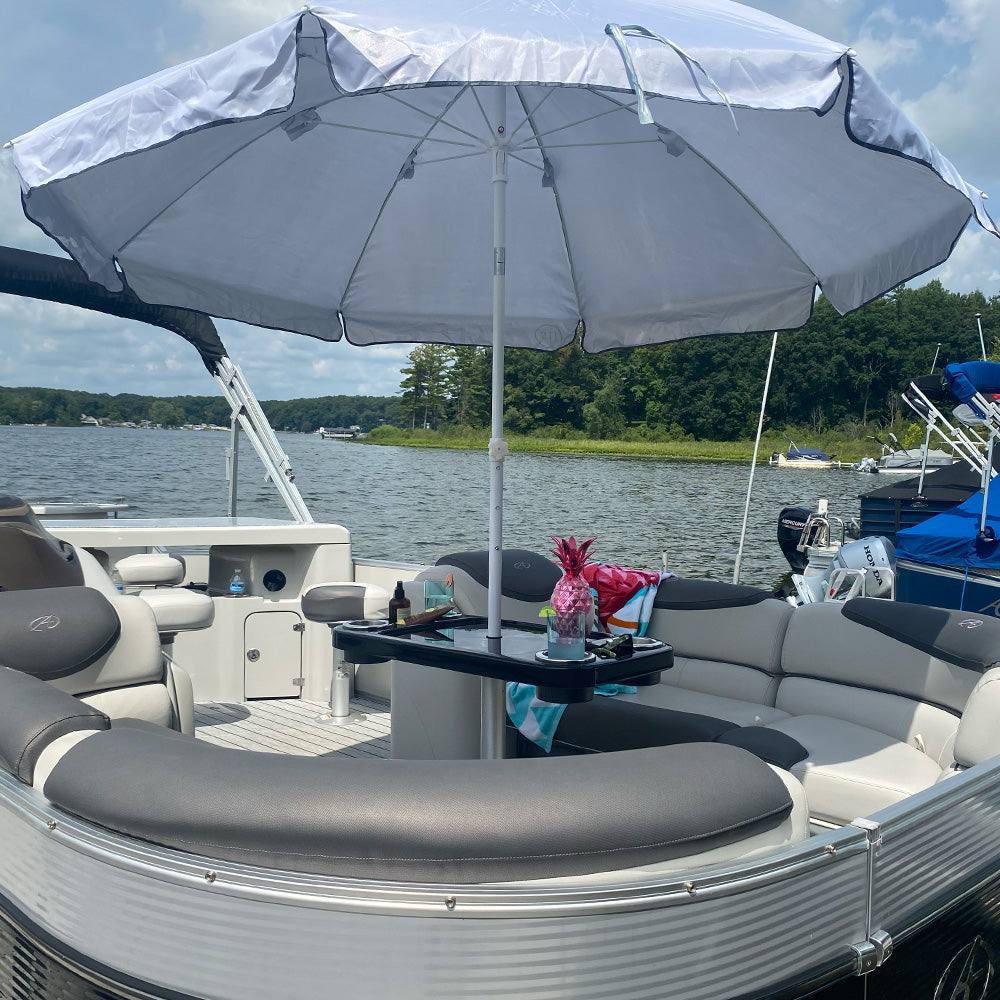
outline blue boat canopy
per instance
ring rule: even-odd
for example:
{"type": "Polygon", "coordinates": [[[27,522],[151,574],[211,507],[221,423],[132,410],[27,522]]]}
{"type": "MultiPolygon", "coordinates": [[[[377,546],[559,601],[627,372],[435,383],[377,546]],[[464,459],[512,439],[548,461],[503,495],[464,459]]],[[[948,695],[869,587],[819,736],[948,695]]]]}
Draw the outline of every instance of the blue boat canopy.
{"type": "Polygon", "coordinates": [[[815,448],[794,448],[789,448],[785,456],[791,460],[803,458],[820,460],[825,461],[832,461],[831,456],[815,448]]]}
{"type": "MultiPolygon", "coordinates": [[[[1000,569],[1000,541],[982,541],[978,539],[984,494],[980,491],[957,506],[897,533],[895,558],[933,565],[966,567],[982,569],[1000,569]]],[[[987,502],[987,528],[992,527],[996,539],[1000,539],[1000,489],[992,489],[987,502]]]]}
{"type": "Polygon", "coordinates": [[[969,405],[975,414],[981,418],[986,416],[975,403],[973,398],[978,392],[986,396],[1000,396],[1000,363],[985,361],[972,361],[970,362],[948,364],[945,369],[945,378],[952,393],[963,403],[969,405]]]}

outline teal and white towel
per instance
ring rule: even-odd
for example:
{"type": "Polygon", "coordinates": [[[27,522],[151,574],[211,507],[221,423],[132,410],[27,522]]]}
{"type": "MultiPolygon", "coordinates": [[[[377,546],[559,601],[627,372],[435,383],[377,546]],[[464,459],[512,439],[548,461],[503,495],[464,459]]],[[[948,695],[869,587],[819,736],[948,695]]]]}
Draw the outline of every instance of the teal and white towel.
{"type": "MultiPolygon", "coordinates": [[[[508,682],[506,686],[506,711],[513,724],[524,736],[542,748],[546,753],[550,752],[557,727],[567,706],[560,703],[550,703],[537,698],[535,686],[523,683],[508,682]]],[[[636,686],[616,684],[605,684],[595,688],[595,695],[608,696],[636,693],[636,686]]]]}

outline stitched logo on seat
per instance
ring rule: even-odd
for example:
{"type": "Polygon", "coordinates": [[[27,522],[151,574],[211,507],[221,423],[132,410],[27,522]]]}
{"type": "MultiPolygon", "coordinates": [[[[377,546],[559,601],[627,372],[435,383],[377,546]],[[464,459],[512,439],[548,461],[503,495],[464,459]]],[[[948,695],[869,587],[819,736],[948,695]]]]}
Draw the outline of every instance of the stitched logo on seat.
{"type": "Polygon", "coordinates": [[[59,617],[55,615],[45,615],[32,620],[28,629],[35,632],[53,629],[61,624],[59,617]]]}
{"type": "Polygon", "coordinates": [[[958,623],[961,628],[972,629],[977,628],[983,624],[983,620],[975,619],[964,619],[958,623]]]}

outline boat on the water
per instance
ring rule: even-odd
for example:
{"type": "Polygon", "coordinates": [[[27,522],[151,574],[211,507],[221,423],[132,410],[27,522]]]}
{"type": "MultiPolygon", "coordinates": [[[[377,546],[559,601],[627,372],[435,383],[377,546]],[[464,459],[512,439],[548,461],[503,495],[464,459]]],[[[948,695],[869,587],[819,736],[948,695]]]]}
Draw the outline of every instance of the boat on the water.
{"type": "Polygon", "coordinates": [[[809,447],[801,448],[797,447],[792,440],[788,438],[789,448],[784,452],[773,452],[769,459],[769,464],[778,466],[794,468],[830,468],[834,463],[834,457],[827,454],[818,449],[809,447]]]}
{"type": "Polygon", "coordinates": [[[876,436],[871,436],[881,447],[881,452],[878,458],[864,457],[854,466],[855,471],[871,474],[914,476],[924,470],[931,470],[955,464],[956,458],[951,452],[943,449],[923,447],[912,449],[904,448],[891,431],[888,435],[889,442],[883,442],[876,436]]]}
{"type": "Polygon", "coordinates": [[[953,442],[966,461],[929,471],[925,462],[916,477],[862,494],[860,524],[852,525],[854,540],[848,541],[847,524],[829,512],[824,500],[817,511],[798,506],[782,509],[778,522],[778,542],[793,571],[794,599],[806,603],[865,595],[1000,616],[1000,562],[996,558],[996,540],[1000,527],[996,514],[997,500],[989,501],[994,475],[995,442],[1000,433],[1000,364],[977,361],[947,365],[942,376],[926,376],[911,382],[908,391],[928,420],[928,441],[932,430],[953,442]],[[955,424],[945,417],[937,404],[947,398],[953,406],[955,424]],[[976,429],[970,438],[964,428],[976,429]]]}
{"type": "Polygon", "coordinates": [[[362,18],[310,7],[230,48],[106,96],[12,142],[28,215],[85,261],[98,286],[67,260],[0,253],[4,290],[75,303],[172,328],[194,345],[232,409],[229,506],[218,516],[41,521],[11,483],[0,505],[0,997],[251,1000],[332,995],[373,1000],[498,997],[528,1000],[951,997],[985,994],[1000,944],[1000,705],[1000,621],[868,598],[794,608],[759,587],[654,576],[645,631],[620,642],[591,632],[579,658],[550,657],[541,617],[561,573],[544,555],[501,547],[503,345],[558,349],[582,335],[592,351],[698,334],[792,327],[807,320],[818,284],[845,311],[941,261],[973,214],[995,232],[979,196],[878,90],[846,48],[723,0],[656,12],[693,52],[636,24],[608,24],[585,4],[474,8],[378,4],[362,18]],[[279,443],[206,312],[329,339],[493,343],[490,548],[463,552],[443,538],[434,566],[356,558],[348,526],[314,522],[279,443]],[[287,520],[240,515],[235,476],[240,440],[249,440],[290,512],[287,520]],[[421,620],[417,607],[445,589],[456,615],[421,620]],[[892,218],[900,203],[926,206],[926,220],[892,218]],[[493,271],[480,285],[482,245],[493,271]]]}

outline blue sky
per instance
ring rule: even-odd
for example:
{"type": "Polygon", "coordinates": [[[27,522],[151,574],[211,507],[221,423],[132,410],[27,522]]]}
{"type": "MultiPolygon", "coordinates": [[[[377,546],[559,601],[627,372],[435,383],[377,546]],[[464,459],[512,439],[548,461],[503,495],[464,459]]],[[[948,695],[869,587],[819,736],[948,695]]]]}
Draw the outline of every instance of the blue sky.
{"type": "MultiPolygon", "coordinates": [[[[29,3],[0,0],[0,33],[4,40],[4,57],[0,64],[0,140],[14,137],[70,108],[164,67],[216,49],[287,14],[299,5],[283,0],[35,0],[29,3]]],[[[991,215],[1000,216],[1000,62],[994,54],[1000,34],[1000,3],[994,0],[759,0],[753,5],[855,48],[861,61],[968,180],[992,195],[991,215]]],[[[216,390],[193,350],[173,334],[66,307],[0,296],[0,385],[29,385],[161,395],[211,394],[216,390]]],[[[221,334],[234,359],[242,366],[260,398],[353,394],[391,395],[396,391],[408,346],[356,348],[220,322],[221,334]]],[[[955,292],[979,288],[988,296],[1000,294],[1000,241],[969,229],[948,262],[930,274],[955,292]]],[[[54,244],[22,216],[16,179],[5,157],[0,165],[0,243],[58,254],[54,244]]]]}

